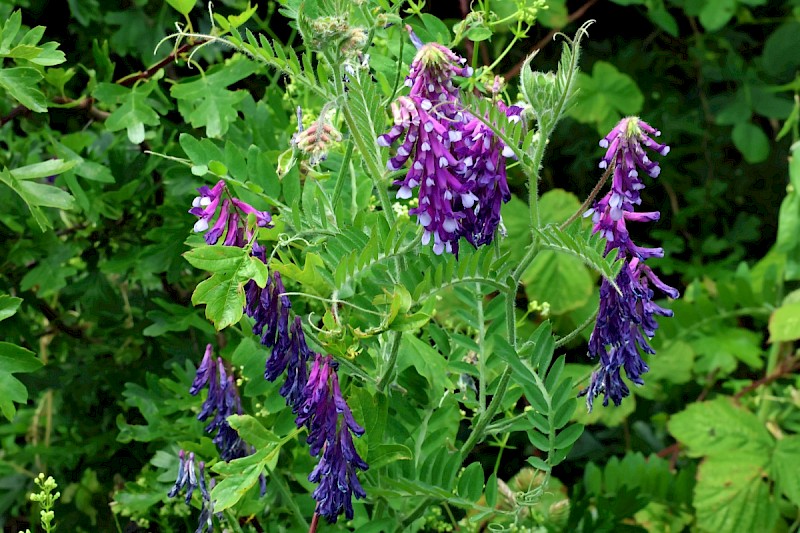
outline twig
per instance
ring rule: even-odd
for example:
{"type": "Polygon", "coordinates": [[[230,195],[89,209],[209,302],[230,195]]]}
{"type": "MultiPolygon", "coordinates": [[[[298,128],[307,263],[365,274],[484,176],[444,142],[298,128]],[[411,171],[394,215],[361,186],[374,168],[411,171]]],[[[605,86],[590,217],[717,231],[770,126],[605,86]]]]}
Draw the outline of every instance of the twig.
{"type": "MultiPolygon", "coordinates": [[[[554,29],[554,28],[542,39],[538,42],[536,44],[524,58],[505,73],[503,77],[507,80],[519,74],[526,58],[532,53],[543,48],[547,45],[552,38],[563,28],[554,29]]],[[[567,19],[567,24],[571,23],[583,16],[588,9],[599,0],[588,0],[585,4],[569,15],[567,19]]]]}
{"type": "Polygon", "coordinates": [[[187,52],[199,44],[199,41],[192,41],[185,44],[154,65],[141,72],[128,75],[116,81],[116,84],[128,87],[134,84],[139,80],[146,79],[154,75],[157,71],[171,63],[175,62],[179,56],[187,52]]]}
{"type": "Polygon", "coordinates": [[[769,384],[799,369],[800,369],[800,359],[797,357],[790,357],[789,359],[784,359],[772,373],[754,381],[749,385],[738,392],[733,397],[733,399],[738,402],[742,397],[764,385],[769,384]]]}

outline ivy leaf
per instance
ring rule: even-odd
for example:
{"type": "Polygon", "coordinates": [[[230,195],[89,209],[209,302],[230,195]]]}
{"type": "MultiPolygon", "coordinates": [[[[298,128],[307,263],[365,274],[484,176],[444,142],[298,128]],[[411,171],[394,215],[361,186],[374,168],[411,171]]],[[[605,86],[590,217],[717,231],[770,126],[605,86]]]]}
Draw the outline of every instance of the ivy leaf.
{"type": "Polygon", "coordinates": [[[0,68],[0,87],[2,87],[14,98],[27,108],[35,112],[41,113],[47,111],[46,99],[43,93],[36,88],[36,84],[42,79],[42,74],[34,68],[28,67],[14,67],[12,68],[0,68]]]}
{"type": "Polygon", "coordinates": [[[570,115],[580,122],[594,124],[598,132],[604,135],[625,115],[634,115],[641,111],[644,101],[644,97],[634,80],[626,74],[622,73],[613,65],[604,61],[597,61],[593,67],[591,76],[581,72],[578,77],[578,92],[574,106],[570,111],[570,115]]]}
{"type": "Polygon", "coordinates": [[[156,79],[147,83],[135,86],[125,95],[120,98],[121,104],[107,119],[105,123],[108,130],[112,132],[126,129],[128,138],[132,144],[141,144],[145,138],[145,125],[156,126],[160,123],[159,117],[153,109],[147,102],[147,97],[156,86],[156,79]]]}
{"type": "Polygon", "coordinates": [[[193,305],[206,303],[206,317],[213,322],[218,331],[228,326],[236,323],[241,319],[245,303],[244,284],[253,278],[260,287],[265,287],[268,271],[267,266],[258,259],[250,255],[246,249],[226,246],[202,246],[185,253],[184,257],[194,266],[212,272],[212,277],[198,284],[192,296],[193,305]]]}
{"type": "Polygon", "coordinates": [[[695,457],[707,455],[718,455],[725,456],[734,452],[760,454],[767,458],[774,445],[772,437],[757,416],[750,412],[735,406],[730,399],[724,397],[710,401],[691,404],[686,410],[672,416],[668,424],[669,432],[679,441],[687,445],[689,455],[695,457]]]}
{"type": "MultiPolygon", "coordinates": [[[[698,471],[693,503],[697,512],[697,525],[699,530],[721,533],[731,533],[743,531],[772,531],[778,518],[778,509],[770,492],[769,485],[763,480],[766,475],[765,466],[770,457],[762,451],[746,450],[732,450],[727,453],[709,458],[702,463],[698,471]]],[[[715,419],[707,419],[710,424],[715,419]]]]}
{"type": "Polygon", "coordinates": [[[244,91],[229,91],[227,87],[253,74],[257,69],[256,65],[251,61],[241,58],[228,61],[212,73],[205,74],[193,80],[171,86],[170,93],[178,102],[179,112],[196,128],[205,127],[207,137],[219,138],[227,132],[230,123],[237,119],[238,115],[237,107],[248,93],[244,91]]]}
{"type": "Polygon", "coordinates": [[[24,385],[11,374],[18,373],[27,373],[35,371],[42,366],[42,362],[37,358],[34,353],[22,347],[6,342],[0,342],[0,388],[3,392],[0,396],[0,410],[9,421],[14,418],[16,411],[14,403],[26,403],[29,396],[24,385]]]}

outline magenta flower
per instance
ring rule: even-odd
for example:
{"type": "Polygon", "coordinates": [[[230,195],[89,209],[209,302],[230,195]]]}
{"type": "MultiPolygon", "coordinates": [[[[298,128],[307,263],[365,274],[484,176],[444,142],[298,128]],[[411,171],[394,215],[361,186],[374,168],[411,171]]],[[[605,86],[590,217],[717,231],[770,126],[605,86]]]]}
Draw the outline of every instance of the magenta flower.
{"type": "Polygon", "coordinates": [[[639,170],[644,170],[650,177],[657,177],[661,171],[658,163],[649,159],[645,148],[666,156],[670,147],[654,142],[650,136],[659,136],[660,132],[636,117],[622,119],[600,143],[607,151],[600,164],[601,169],[613,165],[612,189],[585,214],[593,217],[594,233],[600,233],[606,240],[606,254],[617,248],[623,265],[615,281],[621,292],[619,294],[605,278],[601,284],[599,313],[589,343],[589,357],[600,357],[600,369],[593,374],[589,387],[579,394],[587,396],[587,407],[591,411],[595,397],[604,394],[604,406],[611,400],[617,405],[631,393],[621,377],[622,368],[633,383],[643,385],[642,375],[650,369],[640,356],[640,351],[651,354],[655,353],[648,342],[658,327],[655,316],[671,316],[673,312],[654,304],[652,285],[671,298],[679,298],[678,291],[662,282],[644,262],[650,257],[663,257],[663,249],[639,247],[630,238],[626,223],[656,221],[660,216],[658,212],[635,213],[634,208],[641,203],[640,191],[645,187],[639,177],[639,170]]]}
{"type": "Polygon", "coordinates": [[[194,226],[194,231],[199,233],[209,230],[204,237],[207,244],[216,244],[224,232],[226,236],[223,244],[227,246],[234,246],[243,247],[252,236],[240,223],[242,219],[240,212],[245,215],[254,214],[257,227],[270,227],[271,221],[271,214],[266,211],[259,211],[250,205],[236,198],[222,199],[226,186],[224,181],[220,180],[213,188],[202,186],[196,190],[201,194],[194,199],[189,213],[199,217],[194,226]],[[221,198],[222,204],[217,218],[212,227],[211,221],[217,212],[221,198]]]}

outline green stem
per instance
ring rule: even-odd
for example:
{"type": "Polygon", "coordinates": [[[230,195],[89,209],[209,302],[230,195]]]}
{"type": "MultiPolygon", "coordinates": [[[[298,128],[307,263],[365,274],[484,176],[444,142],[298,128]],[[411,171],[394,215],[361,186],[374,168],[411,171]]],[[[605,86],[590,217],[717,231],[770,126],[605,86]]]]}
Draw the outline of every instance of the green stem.
{"type": "Polygon", "coordinates": [[[517,25],[517,32],[514,33],[514,37],[503,51],[487,69],[487,71],[492,71],[502,60],[511,50],[519,39],[519,33],[522,28],[522,21],[520,20],[517,25]]]}
{"type": "Polygon", "coordinates": [[[484,413],[486,409],[486,389],[488,385],[486,372],[487,368],[486,361],[486,355],[484,347],[485,341],[485,332],[483,298],[480,283],[476,283],[477,313],[478,335],[478,343],[479,349],[478,358],[479,380],[479,415],[484,413]]]}
{"type": "Polygon", "coordinates": [[[402,334],[400,331],[393,331],[390,341],[391,345],[389,358],[386,362],[386,365],[376,385],[377,391],[382,392],[390,379],[396,365],[402,334]]]}
{"type": "Polygon", "coordinates": [[[501,377],[497,389],[488,407],[483,416],[481,416],[467,440],[460,450],[462,458],[466,457],[483,436],[483,433],[486,427],[497,412],[499,408],[509,384],[512,371],[509,365],[505,369],[501,377]]]}
{"type": "Polygon", "coordinates": [[[412,511],[395,530],[396,533],[404,532],[413,522],[424,514],[424,513],[434,502],[433,498],[426,498],[415,507],[412,511]]]}
{"type": "MultiPolygon", "coordinates": [[[[338,204],[342,191],[347,172],[349,168],[354,144],[351,135],[346,144],[345,151],[337,178],[331,202],[334,207],[338,204]]],[[[352,192],[355,196],[355,191],[352,192]]]]}
{"type": "Polygon", "coordinates": [[[560,338],[555,341],[555,348],[558,348],[566,344],[576,337],[588,326],[595,320],[598,311],[595,311],[580,325],[574,330],[565,336],[560,338]]]}

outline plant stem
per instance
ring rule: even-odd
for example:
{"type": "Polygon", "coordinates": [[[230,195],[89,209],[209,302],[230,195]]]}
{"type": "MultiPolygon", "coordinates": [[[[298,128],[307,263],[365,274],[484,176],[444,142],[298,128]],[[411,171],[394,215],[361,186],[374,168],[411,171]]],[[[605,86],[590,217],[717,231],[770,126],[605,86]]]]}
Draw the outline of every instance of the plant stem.
{"type": "Polygon", "coordinates": [[[616,166],[612,163],[605,171],[589,195],[576,212],[560,225],[558,229],[562,230],[566,229],[569,225],[585,213],[585,212],[597,196],[615,167],[616,166]]]}
{"type": "Polygon", "coordinates": [[[396,365],[402,333],[399,331],[393,331],[390,340],[391,345],[389,358],[386,362],[386,365],[376,385],[377,390],[381,392],[385,389],[386,385],[390,378],[396,365]]]}
{"type": "MultiPolygon", "coordinates": [[[[345,152],[337,178],[334,191],[331,202],[334,207],[337,205],[341,195],[346,175],[349,168],[354,144],[351,133],[351,136],[346,143],[345,152]]],[[[352,194],[355,195],[357,191],[353,191],[352,194]]]]}
{"type": "Polygon", "coordinates": [[[476,283],[477,313],[478,335],[478,343],[479,349],[478,358],[479,380],[479,415],[482,415],[486,409],[486,389],[488,385],[486,372],[487,368],[486,362],[485,339],[485,332],[483,298],[480,283],[476,283]]]}
{"type": "Polygon", "coordinates": [[[471,451],[483,435],[483,431],[497,412],[499,408],[509,384],[512,371],[510,366],[506,366],[502,375],[496,391],[485,413],[481,416],[467,440],[460,450],[462,460],[471,451]]]}

